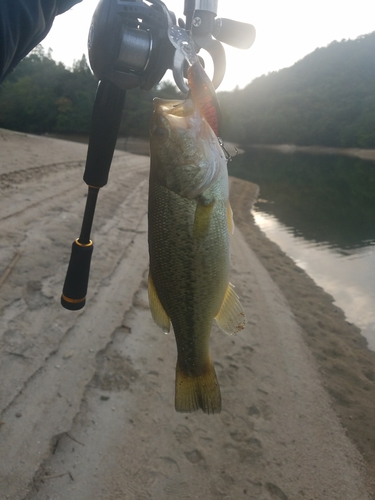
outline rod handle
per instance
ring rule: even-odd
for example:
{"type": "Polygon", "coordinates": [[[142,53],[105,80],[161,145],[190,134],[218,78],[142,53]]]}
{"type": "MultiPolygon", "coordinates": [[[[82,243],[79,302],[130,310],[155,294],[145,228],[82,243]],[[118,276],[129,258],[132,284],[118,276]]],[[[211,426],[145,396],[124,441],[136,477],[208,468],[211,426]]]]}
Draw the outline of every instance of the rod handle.
{"type": "Polygon", "coordinates": [[[72,310],[78,310],[84,307],[86,302],[86,297],[89,277],[91,258],[93,250],[93,244],[91,240],[88,244],[81,244],[78,239],[73,242],[72,247],[71,255],[61,298],[61,304],[65,309],[72,310]]]}

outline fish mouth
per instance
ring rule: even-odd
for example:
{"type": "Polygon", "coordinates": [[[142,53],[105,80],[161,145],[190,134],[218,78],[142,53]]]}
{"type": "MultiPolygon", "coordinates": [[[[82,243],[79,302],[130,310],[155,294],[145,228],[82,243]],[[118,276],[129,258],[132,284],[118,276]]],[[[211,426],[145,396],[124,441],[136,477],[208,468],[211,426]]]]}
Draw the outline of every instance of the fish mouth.
{"type": "Polygon", "coordinates": [[[161,122],[168,123],[170,128],[182,130],[197,127],[198,131],[201,128],[202,116],[192,100],[193,99],[179,100],[166,100],[155,98],[153,102],[155,115],[159,118],[161,122]]]}
{"type": "Polygon", "coordinates": [[[166,116],[170,115],[178,117],[186,117],[190,115],[194,112],[195,108],[192,99],[180,100],[166,100],[158,98],[154,98],[153,103],[155,112],[166,116]]]}

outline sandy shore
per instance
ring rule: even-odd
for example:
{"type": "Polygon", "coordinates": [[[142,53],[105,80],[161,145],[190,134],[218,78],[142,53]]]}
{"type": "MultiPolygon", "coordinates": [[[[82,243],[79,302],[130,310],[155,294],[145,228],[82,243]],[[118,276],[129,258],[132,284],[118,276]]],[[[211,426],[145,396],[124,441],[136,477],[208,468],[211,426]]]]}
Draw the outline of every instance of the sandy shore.
{"type": "Polygon", "coordinates": [[[59,301],[72,242],[79,234],[86,192],[82,177],[87,146],[0,130],[0,378],[0,498],[39,500],[173,500],[177,499],[328,500],[366,500],[375,498],[375,439],[373,428],[375,414],[374,353],[369,351],[359,330],[348,322],[329,296],[254,226],[249,209],[258,193],[255,185],[232,178],[231,199],[237,229],[233,237],[231,277],[249,318],[244,332],[232,338],[212,328],[212,354],[223,394],[223,412],[214,416],[175,413],[173,404],[176,351],[173,335],[165,335],[153,324],[148,307],[146,282],[148,265],[147,222],[148,157],[116,151],[108,185],[100,191],[93,231],[94,247],[87,304],[83,310],[73,313],[61,308],[59,301]]]}

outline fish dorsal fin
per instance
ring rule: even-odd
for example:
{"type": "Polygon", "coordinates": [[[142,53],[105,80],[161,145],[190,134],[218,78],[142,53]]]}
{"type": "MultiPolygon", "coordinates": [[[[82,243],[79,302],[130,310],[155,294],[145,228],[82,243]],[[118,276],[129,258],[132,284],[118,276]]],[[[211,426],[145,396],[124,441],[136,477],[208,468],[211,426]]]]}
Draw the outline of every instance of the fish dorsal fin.
{"type": "Polygon", "coordinates": [[[230,204],[228,200],[227,205],[227,212],[228,228],[229,234],[233,234],[234,232],[235,227],[233,217],[233,212],[230,204]]]}
{"type": "Polygon", "coordinates": [[[228,284],[221,307],[215,319],[219,327],[226,333],[231,335],[239,332],[244,328],[246,321],[245,313],[237,295],[234,291],[234,287],[229,282],[228,284]]]}
{"type": "Polygon", "coordinates": [[[170,319],[161,303],[156,291],[152,278],[151,274],[149,271],[148,282],[148,290],[149,302],[152,316],[156,324],[162,328],[164,332],[168,333],[170,330],[170,319]]]}

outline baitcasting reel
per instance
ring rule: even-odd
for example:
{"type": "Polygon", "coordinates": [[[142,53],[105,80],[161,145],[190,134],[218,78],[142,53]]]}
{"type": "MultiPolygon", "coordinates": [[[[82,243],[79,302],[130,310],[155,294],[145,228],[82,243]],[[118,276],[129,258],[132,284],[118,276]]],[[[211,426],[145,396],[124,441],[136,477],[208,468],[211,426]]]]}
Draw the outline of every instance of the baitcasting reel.
{"type": "MultiPolygon", "coordinates": [[[[176,17],[161,0],[150,0],[146,3],[142,0],[101,0],[94,14],[89,36],[89,56],[92,69],[99,80],[108,79],[124,90],[139,87],[145,90],[149,90],[160,81],[168,69],[172,69],[176,83],[182,92],[187,93],[188,88],[183,80],[183,61],[167,37],[169,27],[176,24],[176,17]]],[[[186,22],[179,18],[179,26],[189,31],[196,45],[196,52],[203,48],[211,55],[214,65],[214,87],[218,87],[225,75],[225,52],[220,42],[244,49],[250,48],[256,38],[254,26],[228,19],[216,18],[217,12],[218,0],[185,0],[184,11],[186,22]]]]}
{"type": "MultiPolygon", "coordinates": [[[[110,168],[123,112],[127,90],[139,87],[144,90],[149,90],[159,83],[168,69],[172,70],[176,84],[183,93],[188,93],[189,89],[184,78],[186,67],[185,59],[181,51],[177,50],[170,40],[170,32],[176,25],[176,17],[161,0],[100,0],[93,17],[88,40],[89,56],[91,67],[99,82],[94,104],[85,170],[83,178],[88,186],[88,193],[80,236],[73,242],[71,256],[60,302],[66,309],[79,310],[85,306],[93,244],[90,236],[99,189],[107,183],[110,168]]],[[[217,17],[218,0],[185,0],[184,13],[186,20],[178,19],[179,27],[188,32],[194,42],[196,53],[203,49],[210,53],[214,66],[213,83],[216,89],[224,77],[226,66],[224,49],[221,42],[243,49],[249,48],[255,40],[255,29],[252,25],[217,17]]]]}
{"type": "Polygon", "coordinates": [[[159,0],[151,0],[150,5],[141,0],[124,1],[120,0],[101,0],[94,14],[90,30],[88,43],[90,64],[94,73],[100,80],[108,79],[124,90],[139,87],[145,90],[149,90],[160,81],[165,73],[172,58],[174,49],[169,42],[167,34],[168,27],[176,23],[175,15],[159,0]]]}

